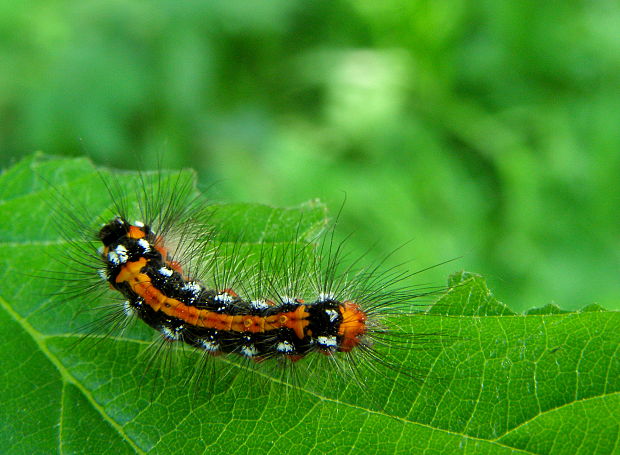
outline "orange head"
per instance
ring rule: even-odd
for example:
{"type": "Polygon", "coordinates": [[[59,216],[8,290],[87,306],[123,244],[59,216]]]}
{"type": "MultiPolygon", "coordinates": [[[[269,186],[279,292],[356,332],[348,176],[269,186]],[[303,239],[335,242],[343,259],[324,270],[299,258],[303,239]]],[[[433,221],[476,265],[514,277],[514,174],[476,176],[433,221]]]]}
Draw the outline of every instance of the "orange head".
{"type": "Polygon", "coordinates": [[[342,338],[342,341],[338,350],[342,352],[349,352],[362,341],[362,337],[367,332],[366,321],[367,317],[357,304],[351,301],[345,301],[340,308],[340,312],[342,316],[342,321],[339,328],[339,334],[342,338]]]}

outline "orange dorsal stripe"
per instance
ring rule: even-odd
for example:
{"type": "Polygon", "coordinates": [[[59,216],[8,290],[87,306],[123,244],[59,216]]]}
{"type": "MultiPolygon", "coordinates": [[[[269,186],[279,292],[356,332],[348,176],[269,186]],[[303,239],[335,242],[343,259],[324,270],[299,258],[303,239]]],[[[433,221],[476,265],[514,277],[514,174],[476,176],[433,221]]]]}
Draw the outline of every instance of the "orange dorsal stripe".
{"type": "Polygon", "coordinates": [[[167,297],[153,285],[149,276],[141,271],[147,264],[146,258],[141,258],[136,261],[126,263],[121,269],[116,278],[116,283],[128,283],[132,290],[138,295],[155,311],[160,311],[167,315],[180,319],[193,326],[226,331],[260,333],[285,328],[292,329],[299,339],[306,337],[306,329],[310,322],[308,319],[309,315],[305,305],[299,305],[295,310],[265,317],[248,315],[227,315],[186,305],[179,300],[167,297]]]}

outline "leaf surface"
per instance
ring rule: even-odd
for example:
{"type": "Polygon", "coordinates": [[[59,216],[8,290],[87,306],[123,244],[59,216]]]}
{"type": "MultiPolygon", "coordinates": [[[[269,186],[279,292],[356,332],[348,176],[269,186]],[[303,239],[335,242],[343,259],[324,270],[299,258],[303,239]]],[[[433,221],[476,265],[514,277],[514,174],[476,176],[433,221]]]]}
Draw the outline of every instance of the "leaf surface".
{"type": "MultiPolygon", "coordinates": [[[[88,160],[50,159],[37,154],[18,163],[0,176],[0,262],[0,338],[5,353],[0,359],[0,446],[8,454],[93,453],[346,453],[357,450],[366,453],[527,453],[540,454],[613,453],[618,451],[620,390],[620,313],[590,307],[581,312],[565,312],[556,307],[543,307],[519,316],[493,297],[481,276],[464,272],[450,276],[449,289],[427,313],[395,316],[394,323],[412,334],[435,334],[406,350],[393,347],[384,353],[398,362],[398,368],[364,369],[364,388],[328,377],[335,372],[325,368],[324,359],[298,361],[294,376],[283,376],[276,367],[249,365],[227,356],[205,364],[199,353],[158,353],[163,358],[151,363],[153,331],[139,324],[121,335],[99,336],[82,343],[84,325],[102,316],[96,311],[109,295],[64,301],[62,283],[42,278],[40,272],[55,268],[54,255],[62,254],[64,243],[50,220],[49,201],[59,189],[98,214],[110,208],[109,197],[98,176],[103,172],[128,180],[136,175],[95,169],[88,160]],[[206,380],[197,385],[187,384],[188,371],[203,367],[206,380]],[[418,379],[402,374],[414,371],[418,379]]],[[[325,209],[315,201],[290,210],[243,204],[218,205],[214,222],[224,241],[281,245],[299,238],[308,243],[325,225],[325,209]]]]}

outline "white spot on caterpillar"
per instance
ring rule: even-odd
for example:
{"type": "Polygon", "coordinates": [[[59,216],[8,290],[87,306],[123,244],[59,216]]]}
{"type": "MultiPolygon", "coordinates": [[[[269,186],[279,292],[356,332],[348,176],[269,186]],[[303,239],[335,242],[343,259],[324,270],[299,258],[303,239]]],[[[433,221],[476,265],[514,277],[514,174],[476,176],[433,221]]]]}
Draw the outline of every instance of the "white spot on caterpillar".
{"type": "Polygon", "coordinates": [[[206,350],[206,351],[213,352],[219,351],[219,345],[217,342],[209,340],[202,340],[200,344],[201,344],[202,348],[206,350]]]}
{"type": "Polygon", "coordinates": [[[143,222],[139,221],[135,220],[137,221],[134,221],[133,225],[139,228],[143,228],[145,226],[143,222]]]}
{"type": "Polygon", "coordinates": [[[289,353],[293,351],[294,350],[292,345],[287,341],[282,341],[276,345],[276,349],[278,352],[289,353]]]}
{"type": "Polygon", "coordinates": [[[102,268],[97,270],[98,275],[100,276],[103,281],[108,281],[109,277],[109,274],[107,268],[102,268]]]}
{"type": "Polygon", "coordinates": [[[339,314],[336,310],[330,309],[325,310],[325,312],[329,317],[330,322],[333,322],[338,318],[339,314]]]}
{"type": "Polygon", "coordinates": [[[135,308],[134,308],[129,300],[123,302],[123,308],[124,314],[128,317],[132,317],[135,313],[135,308]]]}
{"type": "Polygon", "coordinates": [[[120,263],[119,259],[118,254],[113,251],[112,251],[108,253],[108,262],[109,262],[115,265],[119,265],[120,263]]]}
{"type": "Polygon", "coordinates": [[[297,303],[296,299],[286,296],[281,296],[280,299],[281,300],[283,304],[293,304],[297,303]]]}
{"type": "Polygon", "coordinates": [[[318,336],[317,339],[318,344],[325,347],[336,347],[337,345],[337,341],[336,337],[332,336],[328,337],[324,336],[318,336]]]}
{"type": "Polygon", "coordinates": [[[137,243],[142,249],[144,253],[146,253],[150,251],[151,249],[149,242],[145,239],[139,239],[137,242],[137,243]]]}
{"type": "Polygon", "coordinates": [[[331,300],[335,300],[334,298],[334,294],[330,293],[320,293],[318,297],[318,301],[322,301],[320,302],[331,300]]]}
{"type": "Polygon", "coordinates": [[[254,345],[246,345],[248,346],[243,346],[241,350],[241,353],[247,357],[252,357],[257,355],[258,351],[254,345]]]}
{"type": "Polygon", "coordinates": [[[172,276],[173,272],[174,271],[166,267],[161,267],[158,271],[160,275],[168,277],[172,276]]]}
{"type": "Polygon", "coordinates": [[[199,284],[195,282],[190,281],[186,283],[185,283],[181,289],[184,291],[190,291],[192,294],[196,295],[200,293],[202,289],[200,285],[199,284]]]}
{"type": "Polygon", "coordinates": [[[221,294],[217,294],[214,298],[215,301],[218,301],[224,303],[229,303],[233,302],[234,298],[234,297],[227,293],[219,293],[221,294]]]}
{"type": "Polygon", "coordinates": [[[250,303],[251,308],[259,310],[266,309],[270,307],[267,303],[266,301],[261,299],[262,300],[252,300],[250,303]]]}
{"type": "Polygon", "coordinates": [[[114,250],[108,254],[109,261],[116,265],[123,264],[127,262],[128,258],[128,253],[126,248],[122,245],[118,245],[114,250]]]}
{"type": "Polygon", "coordinates": [[[182,326],[181,326],[175,330],[165,326],[161,327],[161,332],[164,337],[165,338],[170,341],[175,341],[179,339],[179,335],[178,333],[182,328],[182,326]]]}

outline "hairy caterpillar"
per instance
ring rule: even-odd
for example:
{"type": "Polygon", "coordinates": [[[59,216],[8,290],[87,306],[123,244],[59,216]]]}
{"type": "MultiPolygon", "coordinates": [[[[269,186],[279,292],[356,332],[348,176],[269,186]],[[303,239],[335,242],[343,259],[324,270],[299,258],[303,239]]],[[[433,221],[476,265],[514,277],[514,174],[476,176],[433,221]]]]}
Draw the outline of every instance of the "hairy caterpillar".
{"type": "MultiPolygon", "coordinates": [[[[293,364],[307,364],[307,370],[317,367],[320,357],[328,360],[319,364],[336,370],[347,382],[364,383],[360,365],[375,372],[382,366],[397,368],[397,362],[386,354],[386,349],[412,348],[416,343],[426,343],[439,334],[402,330],[389,322],[391,316],[416,312],[417,299],[437,293],[438,288],[411,288],[406,281],[413,275],[399,267],[363,266],[364,257],[348,259],[342,243],[334,241],[333,226],[320,234],[311,230],[303,232],[304,216],[287,221],[288,242],[247,242],[253,227],[242,218],[223,215],[221,208],[209,204],[194,190],[194,174],[185,172],[157,173],[109,177],[100,171],[100,180],[109,196],[108,207],[93,207],[77,202],[60,188],[55,193],[56,224],[67,245],[56,257],[65,265],[57,278],[66,286],[61,295],[86,300],[96,294],[105,294],[113,299],[91,329],[112,333],[125,330],[131,320],[139,319],[161,334],[156,353],[162,346],[188,345],[202,353],[204,361],[190,376],[211,376],[202,370],[211,357],[231,355],[251,364],[276,363],[282,372],[297,374],[293,364]],[[223,235],[219,227],[223,222],[236,227],[236,235],[223,235]]],[[[283,228],[273,221],[265,224],[262,237],[283,228]]],[[[416,378],[416,372],[402,371],[407,376],[416,378]]]]}

